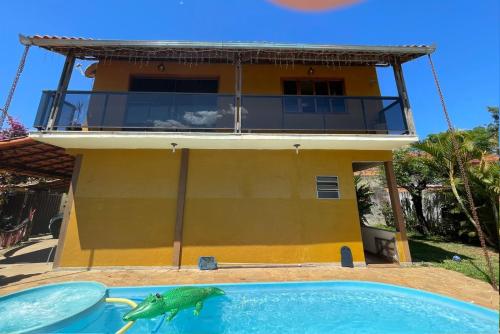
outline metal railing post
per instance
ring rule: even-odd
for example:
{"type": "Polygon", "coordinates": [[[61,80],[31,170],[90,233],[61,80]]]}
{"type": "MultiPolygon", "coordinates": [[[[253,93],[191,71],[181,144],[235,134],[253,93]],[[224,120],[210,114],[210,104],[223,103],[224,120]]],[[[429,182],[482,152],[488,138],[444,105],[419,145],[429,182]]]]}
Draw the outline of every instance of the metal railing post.
{"type": "Polygon", "coordinates": [[[241,114],[242,92],[242,74],[241,55],[237,55],[236,63],[235,68],[235,133],[241,133],[242,124],[241,123],[241,114]]]}
{"type": "MultiPolygon", "coordinates": [[[[400,98],[398,98],[398,103],[401,111],[401,115],[403,120],[404,130],[405,130],[403,133],[411,134],[410,133],[407,117],[405,113],[405,110],[402,99],[400,98]]],[[[415,133],[416,132],[412,133],[415,134],[415,133]]]]}
{"type": "Polygon", "coordinates": [[[55,94],[52,107],[49,116],[46,128],[49,131],[53,129],[58,116],[59,111],[60,111],[64,93],[67,89],[70,81],[71,76],[75,61],[75,57],[71,54],[68,54],[65,61],[59,82],[57,90],[55,94]]]}
{"type": "Polygon", "coordinates": [[[369,131],[368,126],[366,113],[365,108],[365,104],[364,99],[360,99],[361,106],[362,110],[363,120],[365,128],[365,129],[367,132],[369,131]]]}

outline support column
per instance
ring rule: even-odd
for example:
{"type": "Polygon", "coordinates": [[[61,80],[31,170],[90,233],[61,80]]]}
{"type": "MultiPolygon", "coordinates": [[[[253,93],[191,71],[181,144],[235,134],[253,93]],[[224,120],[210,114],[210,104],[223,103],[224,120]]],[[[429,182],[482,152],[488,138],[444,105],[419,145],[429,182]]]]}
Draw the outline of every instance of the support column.
{"type": "Polygon", "coordinates": [[[235,114],[236,112],[235,119],[235,133],[241,133],[241,116],[242,94],[242,72],[241,57],[242,56],[238,55],[236,60],[235,73],[235,114]]]}
{"type": "Polygon", "coordinates": [[[75,61],[75,57],[71,54],[68,54],[66,58],[60,78],[55,96],[53,101],[52,106],[48,120],[47,125],[47,130],[53,130],[55,123],[57,119],[61,103],[63,96],[67,90],[71,77],[75,61]]]}
{"type": "Polygon", "coordinates": [[[82,162],[82,155],[78,153],[75,158],[73,170],[72,177],[68,192],[66,205],[64,210],[63,221],[60,230],[56,252],[53,264],[53,268],[58,268],[60,265],[61,255],[63,251],[68,226],[70,222],[70,218],[72,209],[73,208],[75,195],[82,162]]]}
{"type": "Polygon", "coordinates": [[[388,189],[393,213],[397,232],[397,238],[396,243],[400,243],[400,247],[397,246],[400,262],[411,262],[411,256],[408,243],[406,228],[403,212],[401,206],[397,185],[394,172],[393,163],[392,161],[385,161],[384,165],[388,189]]]}
{"type": "Polygon", "coordinates": [[[393,67],[396,84],[399,96],[402,102],[403,110],[407,125],[409,134],[414,136],[416,133],[412,111],[409,101],[405,83],[401,63],[397,62],[392,65],[393,67]]]}
{"type": "Polygon", "coordinates": [[[180,268],[181,264],[182,247],[183,225],[185,202],[187,182],[188,167],[189,153],[189,149],[181,149],[181,158],[179,178],[177,198],[177,209],[175,227],[174,233],[173,254],[173,260],[172,265],[175,267],[180,268]]]}

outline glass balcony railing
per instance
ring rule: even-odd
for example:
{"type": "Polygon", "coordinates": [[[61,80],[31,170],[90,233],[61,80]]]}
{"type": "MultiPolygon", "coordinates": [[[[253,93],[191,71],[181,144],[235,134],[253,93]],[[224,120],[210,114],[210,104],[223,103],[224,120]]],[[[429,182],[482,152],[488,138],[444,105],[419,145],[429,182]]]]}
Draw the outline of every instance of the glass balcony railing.
{"type": "MultiPolygon", "coordinates": [[[[52,127],[48,129],[48,122],[56,95],[56,91],[44,91],[35,121],[34,127],[40,130],[59,131],[97,131],[101,130],[118,131],[145,131],[184,132],[188,131],[213,132],[235,132],[238,118],[234,95],[176,93],[122,92],[98,92],[68,91],[63,93],[52,127]]],[[[356,97],[334,96],[265,96],[243,95],[241,102],[241,132],[329,133],[362,133],[407,134],[407,128],[402,106],[399,97],[356,97]]]]}
{"type": "MultiPolygon", "coordinates": [[[[234,96],[228,95],[206,94],[159,93],[127,92],[96,92],[68,91],[63,94],[53,126],[53,130],[76,130],[80,129],[97,130],[144,130],[167,131],[224,130],[232,131],[234,127],[234,96]]],[[[55,91],[44,91],[34,126],[39,129],[46,129],[50,112],[52,108],[55,95],[55,91]]]]}
{"type": "Polygon", "coordinates": [[[283,131],[292,132],[343,133],[370,133],[403,134],[407,133],[407,127],[401,103],[399,97],[357,97],[335,96],[242,96],[242,132],[279,132],[283,131]]]}

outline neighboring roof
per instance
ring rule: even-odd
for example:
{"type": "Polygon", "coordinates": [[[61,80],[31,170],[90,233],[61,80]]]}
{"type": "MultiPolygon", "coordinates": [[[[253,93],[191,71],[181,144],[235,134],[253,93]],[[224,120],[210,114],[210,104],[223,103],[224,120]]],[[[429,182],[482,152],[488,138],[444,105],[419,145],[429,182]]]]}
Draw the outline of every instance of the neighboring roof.
{"type": "Polygon", "coordinates": [[[22,137],[4,141],[0,141],[0,170],[4,170],[23,175],[51,178],[64,179],[71,179],[74,162],[74,157],[66,153],[63,148],[40,142],[28,137],[22,137]]]}
{"type": "Polygon", "coordinates": [[[88,39],[76,37],[40,36],[41,35],[27,36],[20,35],[20,42],[25,45],[34,45],[65,55],[71,53],[76,57],[82,59],[124,59],[133,60],[146,59],[179,60],[186,62],[212,62],[233,63],[239,58],[242,62],[251,63],[295,63],[343,65],[362,65],[391,64],[395,62],[403,63],[435,51],[435,47],[424,45],[384,46],[340,45],[308,44],[291,44],[260,42],[205,42],[183,41],[149,40],[108,40],[88,39]]]}
{"type": "Polygon", "coordinates": [[[500,160],[500,156],[496,154],[488,154],[484,156],[483,155],[482,159],[474,159],[469,162],[473,165],[478,165],[483,161],[487,163],[498,163],[500,160]]]}

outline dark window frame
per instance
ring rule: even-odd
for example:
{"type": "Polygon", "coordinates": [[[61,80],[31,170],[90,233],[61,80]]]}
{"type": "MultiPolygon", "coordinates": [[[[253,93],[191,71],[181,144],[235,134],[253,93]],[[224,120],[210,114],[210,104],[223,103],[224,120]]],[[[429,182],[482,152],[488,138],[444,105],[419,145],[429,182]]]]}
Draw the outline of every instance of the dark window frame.
{"type": "MultiPolygon", "coordinates": [[[[327,96],[345,96],[346,92],[345,85],[345,80],[342,78],[336,78],[326,77],[324,78],[283,78],[281,79],[282,85],[281,84],[283,93],[284,92],[284,88],[285,82],[294,82],[296,83],[297,91],[297,96],[302,96],[300,93],[300,87],[299,83],[304,82],[314,82],[312,83],[321,82],[341,82],[343,95],[332,95],[331,92],[331,87],[329,83],[328,88],[329,93],[327,96]]],[[[304,95],[307,96],[324,96],[326,95],[318,95],[315,94],[311,95],[304,95]]],[[[293,96],[293,94],[282,94],[284,95],[288,95],[293,96]]],[[[316,90],[316,88],[314,85],[314,90],[316,90]]]]}
{"type": "Polygon", "coordinates": [[[292,114],[346,114],[348,113],[345,101],[342,99],[341,111],[332,104],[332,99],[328,99],[328,111],[318,111],[317,97],[323,97],[325,98],[338,96],[341,97],[345,97],[345,80],[340,78],[282,78],[282,90],[284,99],[291,98],[296,98],[296,111],[291,111],[286,107],[291,105],[283,102],[283,113],[292,114]],[[313,82],[313,95],[303,95],[301,91],[303,82],[313,82]],[[318,82],[327,82],[328,95],[317,95],[316,92],[317,89],[316,84],[318,82]],[[304,98],[311,98],[314,102],[314,111],[304,111],[302,100],[304,98]],[[332,94],[332,87],[331,82],[340,82],[342,89],[342,95],[332,94]],[[296,94],[285,94],[285,86],[287,82],[294,82],[296,90],[296,94]]]}
{"type": "MultiPolygon", "coordinates": [[[[215,81],[216,83],[216,87],[215,92],[208,93],[202,92],[204,93],[190,92],[177,92],[175,91],[171,92],[165,91],[165,93],[180,94],[220,94],[220,76],[185,76],[179,75],[181,76],[171,75],[130,75],[129,80],[129,87],[128,91],[133,92],[146,92],[148,91],[133,90],[133,81],[139,79],[162,80],[169,80],[186,81],[190,80],[194,81],[198,80],[215,81]]],[[[163,91],[151,91],[159,93],[163,91]]]]}

